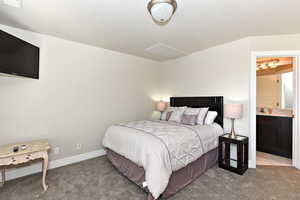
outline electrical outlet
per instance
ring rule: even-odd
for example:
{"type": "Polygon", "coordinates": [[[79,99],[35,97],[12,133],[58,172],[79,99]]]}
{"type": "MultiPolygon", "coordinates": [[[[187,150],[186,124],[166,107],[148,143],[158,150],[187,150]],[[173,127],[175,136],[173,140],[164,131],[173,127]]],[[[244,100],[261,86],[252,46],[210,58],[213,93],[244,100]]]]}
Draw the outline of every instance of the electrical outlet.
{"type": "Polygon", "coordinates": [[[59,147],[55,147],[54,150],[54,154],[59,154],[60,152],[60,148],[59,147]]]}
{"type": "Polygon", "coordinates": [[[76,149],[78,150],[82,149],[82,144],[78,143],[77,145],[76,143],[76,149]]]}

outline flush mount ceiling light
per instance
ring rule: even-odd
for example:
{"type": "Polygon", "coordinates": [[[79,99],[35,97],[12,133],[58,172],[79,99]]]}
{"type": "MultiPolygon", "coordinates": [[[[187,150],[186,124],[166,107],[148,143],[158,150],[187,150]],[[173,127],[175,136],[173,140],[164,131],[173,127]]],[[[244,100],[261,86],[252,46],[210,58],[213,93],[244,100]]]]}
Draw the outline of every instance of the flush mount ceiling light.
{"type": "Polygon", "coordinates": [[[177,4],[176,0],[151,0],[148,4],[148,10],[150,13],[152,17],[155,22],[161,25],[167,24],[171,19],[177,8],[177,4]]]}

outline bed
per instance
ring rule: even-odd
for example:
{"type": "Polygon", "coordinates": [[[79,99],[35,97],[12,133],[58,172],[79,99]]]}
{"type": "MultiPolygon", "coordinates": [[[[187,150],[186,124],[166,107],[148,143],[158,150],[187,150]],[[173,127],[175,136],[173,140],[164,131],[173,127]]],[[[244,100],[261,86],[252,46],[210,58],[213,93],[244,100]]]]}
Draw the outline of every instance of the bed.
{"type": "Polygon", "coordinates": [[[208,107],[210,111],[216,111],[218,115],[213,124],[209,125],[188,126],[172,122],[146,120],[122,123],[109,127],[103,140],[103,144],[107,151],[107,157],[115,168],[125,176],[149,193],[148,200],[157,199],[160,197],[167,198],[179,191],[196,179],[208,169],[216,164],[218,157],[218,139],[219,135],[223,134],[223,97],[170,97],[170,107],[180,107],[185,106],[193,108],[208,107]]]}

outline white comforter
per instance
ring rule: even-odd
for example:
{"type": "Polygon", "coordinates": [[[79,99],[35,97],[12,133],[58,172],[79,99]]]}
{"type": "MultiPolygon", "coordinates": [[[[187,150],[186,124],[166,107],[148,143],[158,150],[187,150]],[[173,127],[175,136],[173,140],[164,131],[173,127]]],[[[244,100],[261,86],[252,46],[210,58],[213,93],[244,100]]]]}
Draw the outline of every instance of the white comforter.
{"type": "Polygon", "coordinates": [[[218,146],[218,136],[223,134],[223,129],[217,124],[201,126],[189,126],[176,123],[160,121],[147,121],[145,120],[118,124],[110,127],[106,133],[103,142],[104,147],[108,148],[125,157],[145,169],[145,179],[149,190],[155,199],[156,199],[163,193],[167,186],[172,172],[178,170],[196,160],[204,154],[218,146]]]}

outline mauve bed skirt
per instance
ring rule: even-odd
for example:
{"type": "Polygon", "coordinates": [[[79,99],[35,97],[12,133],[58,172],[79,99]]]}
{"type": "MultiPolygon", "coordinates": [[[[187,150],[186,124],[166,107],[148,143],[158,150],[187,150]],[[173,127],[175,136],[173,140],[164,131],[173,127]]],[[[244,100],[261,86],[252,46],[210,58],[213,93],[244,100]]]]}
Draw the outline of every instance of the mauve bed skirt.
{"type": "MultiPolygon", "coordinates": [[[[217,148],[203,155],[195,161],[189,164],[185,167],[177,171],[173,172],[170,178],[169,183],[166,189],[162,195],[163,198],[167,198],[171,196],[192,182],[201,175],[208,169],[215,165],[218,159],[218,148],[217,148]]],[[[107,149],[107,157],[111,162],[114,167],[130,180],[138,185],[142,187],[143,183],[145,180],[145,172],[143,168],[137,165],[131,161],[109,149],[107,149]]],[[[154,199],[149,192],[148,200],[154,199]]]]}

